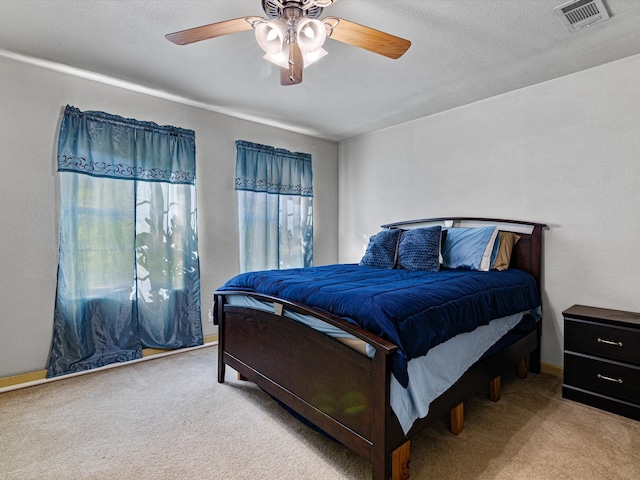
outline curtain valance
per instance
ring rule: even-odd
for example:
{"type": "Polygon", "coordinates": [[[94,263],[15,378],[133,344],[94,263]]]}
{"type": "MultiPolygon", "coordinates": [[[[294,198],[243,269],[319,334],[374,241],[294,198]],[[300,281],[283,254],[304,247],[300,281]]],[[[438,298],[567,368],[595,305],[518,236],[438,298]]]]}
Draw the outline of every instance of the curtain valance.
{"type": "Polygon", "coordinates": [[[292,195],[313,197],[312,181],[312,163],[310,154],[293,152],[283,149],[239,140],[236,141],[237,153],[235,189],[249,191],[283,195],[292,195]]]}
{"type": "Polygon", "coordinates": [[[195,133],[191,130],[170,126],[160,126],[153,122],[145,122],[100,112],[90,111],[83,112],[67,104],[61,126],[58,147],[58,171],[82,173],[98,177],[186,184],[195,184],[195,133]]]}

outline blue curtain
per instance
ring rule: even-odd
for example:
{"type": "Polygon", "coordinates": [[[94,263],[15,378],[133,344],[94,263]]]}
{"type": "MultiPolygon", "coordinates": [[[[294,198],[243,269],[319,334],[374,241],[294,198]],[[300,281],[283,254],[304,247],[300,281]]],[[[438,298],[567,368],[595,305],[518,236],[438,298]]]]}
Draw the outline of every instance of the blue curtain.
{"type": "Polygon", "coordinates": [[[312,164],[311,155],[238,140],[236,144],[237,155],[235,188],[238,195],[240,246],[240,268],[241,272],[271,269],[281,269],[312,266],[313,253],[313,213],[312,164]]]}
{"type": "Polygon", "coordinates": [[[124,118],[100,112],[84,112],[67,105],[60,128],[58,147],[58,168],[60,184],[60,247],[52,345],[47,376],[52,377],[142,357],[142,347],[172,349],[203,344],[200,310],[200,282],[196,217],[195,168],[195,136],[193,131],[124,118]]]}

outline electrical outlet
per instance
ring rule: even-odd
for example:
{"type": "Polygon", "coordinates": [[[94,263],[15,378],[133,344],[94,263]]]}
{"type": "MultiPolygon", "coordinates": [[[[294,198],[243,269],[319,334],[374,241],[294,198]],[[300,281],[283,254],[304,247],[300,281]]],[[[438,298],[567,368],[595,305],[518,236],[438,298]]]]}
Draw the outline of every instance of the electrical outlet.
{"type": "Polygon", "coordinates": [[[208,322],[213,324],[213,310],[209,310],[208,313],[208,322]]]}

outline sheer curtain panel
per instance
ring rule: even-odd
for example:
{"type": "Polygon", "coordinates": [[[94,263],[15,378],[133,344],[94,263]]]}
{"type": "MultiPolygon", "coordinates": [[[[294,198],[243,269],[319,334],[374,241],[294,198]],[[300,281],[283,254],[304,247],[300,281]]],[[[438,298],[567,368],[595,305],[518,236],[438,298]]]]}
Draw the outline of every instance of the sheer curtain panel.
{"type": "Polygon", "coordinates": [[[281,269],[312,266],[313,252],[313,214],[312,163],[310,154],[291,152],[287,150],[238,140],[236,144],[237,155],[235,188],[238,196],[240,248],[240,272],[270,269],[281,269]]]}
{"type": "Polygon", "coordinates": [[[47,376],[52,377],[139,358],[144,347],[172,349],[203,344],[200,312],[200,282],[196,217],[195,166],[195,137],[193,131],[124,118],[100,112],[83,112],[67,105],[60,128],[58,148],[58,167],[60,186],[60,245],[52,344],[47,376]]]}

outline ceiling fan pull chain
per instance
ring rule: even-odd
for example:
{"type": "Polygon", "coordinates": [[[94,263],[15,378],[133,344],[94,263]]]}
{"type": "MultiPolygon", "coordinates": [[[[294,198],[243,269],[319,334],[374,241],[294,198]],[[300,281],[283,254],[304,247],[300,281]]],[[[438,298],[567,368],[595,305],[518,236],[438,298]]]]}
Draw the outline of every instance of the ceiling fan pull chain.
{"type": "MultiPolygon", "coordinates": [[[[294,57],[293,48],[289,48],[289,56],[288,60],[289,68],[289,78],[291,82],[295,82],[294,68],[295,64],[294,57]]],[[[289,42],[290,44],[291,46],[291,42],[289,42]]]]}

